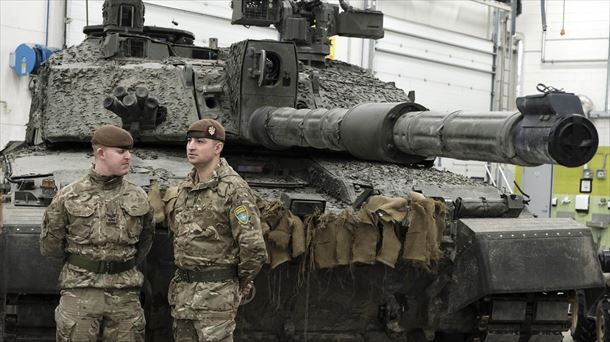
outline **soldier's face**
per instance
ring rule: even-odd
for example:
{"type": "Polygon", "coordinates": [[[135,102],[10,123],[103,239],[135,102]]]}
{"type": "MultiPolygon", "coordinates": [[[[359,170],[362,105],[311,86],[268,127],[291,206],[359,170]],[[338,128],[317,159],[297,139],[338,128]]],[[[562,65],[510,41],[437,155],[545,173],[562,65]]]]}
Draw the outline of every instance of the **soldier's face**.
{"type": "Polygon", "coordinates": [[[206,165],[214,160],[219,157],[223,147],[223,143],[216,140],[204,138],[188,138],[186,148],[188,162],[195,166],[200,165],[206,165]]]}
{"type": "Polygon", "coordinates": [[[131,154],[129,150],[120,148],[110,147],[102,147],[103,152],[101,155],[100,161],[104,163],[105,167],[111,175],[119,176],[123,176],[129,172],[129,167],[131,159],[131,154]]]}

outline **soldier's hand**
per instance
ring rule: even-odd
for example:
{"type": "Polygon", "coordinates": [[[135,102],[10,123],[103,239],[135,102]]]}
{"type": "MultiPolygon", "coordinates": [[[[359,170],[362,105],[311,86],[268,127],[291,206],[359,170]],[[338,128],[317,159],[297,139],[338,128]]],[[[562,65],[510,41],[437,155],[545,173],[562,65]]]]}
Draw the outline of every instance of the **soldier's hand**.
{"type": "Polygon", "coordinates": [[[240,305],[245,305],[251,302],[254,298],[256,294],[256,289],[254,286],[253,282],[250,282],[240,289],[240,296],[241,302],[240,300],[240,305]]]}
{"type": "Polygon", "coordinates": [[[248,282],[244,287],[240,289],[240,294],[241,298],[246,298],[249,296],[253,286],[253,284],[252,282],[248,282]]]}

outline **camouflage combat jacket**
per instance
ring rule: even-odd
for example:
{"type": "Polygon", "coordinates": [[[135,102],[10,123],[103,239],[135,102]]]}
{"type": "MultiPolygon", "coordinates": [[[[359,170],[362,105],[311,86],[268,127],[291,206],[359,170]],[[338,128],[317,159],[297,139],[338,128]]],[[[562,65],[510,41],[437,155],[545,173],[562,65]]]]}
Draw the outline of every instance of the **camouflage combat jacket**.
{"type": "Polygon", "coordinates": [[[40,248],[42,254],[46,256],[55,264],[62,267],[59,281],[61,289],[86,287],[103,288],[121,288],[140,287],[143,282],[143,274],[135,268],[116,274],[98,274],[64,262],[69,254],[81,255],[93,260],[122,262],[135,258],[138,263],[143,261],[152,244],[154,234],[153,213],[148,201],[146,193],[139,187],[119,177],[100,176],[92,168],[86,176],[64,188],[57,194],[45,212],[41,231],[40,248]]]}
{"type": "Polygon", "coordinates": [[[174,235],[174,257],[177,267],[187,270],[196,270],[203,269],[207,266],[228,265],[237,265],[238,279],[230,279],[226,281],[205,283],[197,282],[179,282],[175,276],[170,285],[169,301],[173,308],[172,315],[180,319],[202,319],[213,316],[217,318],[233,316],[239,303],[238,288],[252,281],[268,258],[260,224],[260,216],[253,194],[247,184],[228,164],[223,157],[220,164],[208,181],[197,183],[195,170],[181,183],[175,196],[168,201],[168,216],[170,227],[174,235]]]}

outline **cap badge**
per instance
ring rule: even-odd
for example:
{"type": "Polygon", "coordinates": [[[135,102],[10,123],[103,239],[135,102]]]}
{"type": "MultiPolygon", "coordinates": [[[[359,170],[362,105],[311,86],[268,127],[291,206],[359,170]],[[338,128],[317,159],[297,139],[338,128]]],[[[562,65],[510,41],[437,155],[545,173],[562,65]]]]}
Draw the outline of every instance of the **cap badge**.
{"type": "Polygon", "coordinates": [[[211,136],[215,136],[214,135],[216,131],[215,127],[213,126],[209,126],[208,128],[208,132],[211,136]]]}

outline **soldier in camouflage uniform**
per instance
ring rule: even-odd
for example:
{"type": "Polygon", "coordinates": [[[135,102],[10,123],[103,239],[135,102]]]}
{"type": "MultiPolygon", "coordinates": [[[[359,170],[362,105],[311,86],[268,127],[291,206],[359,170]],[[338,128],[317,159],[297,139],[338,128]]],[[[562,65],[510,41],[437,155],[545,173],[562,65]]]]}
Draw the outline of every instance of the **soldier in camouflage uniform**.
{"type": "Polygon", "coordinates": [[[41,253],[46,256],[61,269],[59,283],[61,290],[60,303],[55,311],[57,341],[96,341],[101,329],[103,341],[144,341],[145,318],[139,299],[139,290],[143,283],[143,275],[135,266],[143,261],[151,246],[154,234],[153,215],[145,191],[121,177],[129,172],[130,150],[134,141],[128,132],[115,126],[107,125],[97,129],[91,139],[96,161],[86,176],[64,188],[58,193],[45,212],[41,233],[41,253]]]}
{"type": "Polygon", "coordinates": [[[268,257],[260,225],[260,215],[251,190],[246,182],[219,156],[224,146],[225,130],[216,120],[202,119],[191,125],[187,134],[187,156],[194,169],[179,186],[177,192],[169,193],[165,196],[167,216],[174,238],[174,253],[177,270],[169,289],[169,299],[174,320],[174,336],[176,341],[233,341],[233,332],[235,328],[235,318],[241,298],[250,291],[251,283],[268,257]]]}

